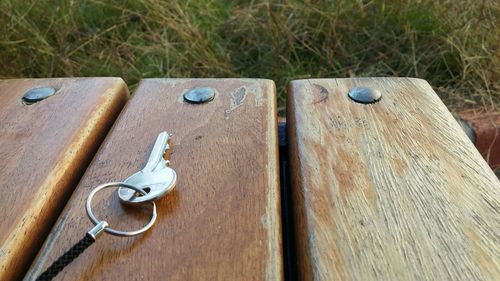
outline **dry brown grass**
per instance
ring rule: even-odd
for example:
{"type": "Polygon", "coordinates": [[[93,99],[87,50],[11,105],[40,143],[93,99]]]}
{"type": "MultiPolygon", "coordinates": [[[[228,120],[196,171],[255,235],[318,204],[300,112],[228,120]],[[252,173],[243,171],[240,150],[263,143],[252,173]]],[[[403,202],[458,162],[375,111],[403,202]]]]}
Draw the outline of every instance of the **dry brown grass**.
{"type": "Polygon", "coordinates": [[[120,1],[116,0],[66,1],[31,1],[1,0],[0,8],[0,77],[109,76],[121,76],[133,89],[141,78],[152,77],[262,77],[275,80],[280,90],[280,105],[284,106],[284,87],[289,80],[310,77],[396,76],[420,77],[428,80],[451,109],[471,105],[497,106],[500,102],[500,64],[499,3],[493,0],[469,1],[462,0],[380,1],[230,1],[226,0],[168,1],[140,0],[120,1]]]}

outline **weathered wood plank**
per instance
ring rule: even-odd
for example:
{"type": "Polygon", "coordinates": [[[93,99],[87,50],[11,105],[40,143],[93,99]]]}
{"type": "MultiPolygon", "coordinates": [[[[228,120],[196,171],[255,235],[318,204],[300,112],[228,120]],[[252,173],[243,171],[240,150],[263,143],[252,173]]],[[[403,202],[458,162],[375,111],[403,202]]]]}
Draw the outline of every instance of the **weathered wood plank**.
{"type": "Polygon", "coordinates": [[[0,80],[0,206],[2,210],[0,218],[0,280],[14,280],[20,278],[26,271],[77,182],[126,101],[127,87],[120,78],[69,78],[67,79],[24,79],[0,80]],[[28,106],[21,101],[24,93],[30,89],[44,86],[58,88],[56,94],[42,101],[28,106]]]}
{"type": "Polygon", "coordinates": [[[289,140],[296,225],[299,269],[302,280],[497,280],[500,275],[500,183],[427,82],[418,79],[396,78],[325,79],[294,81],[290,84],[288,102],[289,140]],[[365,86],[380,90],[383,96],[380,102],[369,105],[356,103],[347,97],[349,89],[356,86],[365,86]]]}
{"type": "MultiPolygon", "coordinates": [[[[33,266],[28,278],[36,276],[83,235],[92,225],[86,216],[84,204],[91,189],[99,184],[123,179],[142,168],[158,133],[165,130],[173,134],[173,148],[170,161],[178,176],[178,183],[175,190],[157,202],[159,220],[146,234],[133,238],[114,237],[106,234],[58,276],[59,280],[189,280],[281,280],[283,273],[282,263],[280,205],[277,150],[277,130],[274,82],[267,80],[237,79],[144,79],[116,123],[70,200],[33,266]],[[213,102],[197,105],[183,102],[182,94],[192,87],[213,87],[217,93],[213,102]]],[[[137,214],[137,210],[122,207],[113,191],[96,195],[109,201],[96,205],[95,212],[109,221],[111,226],[121,229],[136,229],[148,220],[147,212],[137,214]]]]}

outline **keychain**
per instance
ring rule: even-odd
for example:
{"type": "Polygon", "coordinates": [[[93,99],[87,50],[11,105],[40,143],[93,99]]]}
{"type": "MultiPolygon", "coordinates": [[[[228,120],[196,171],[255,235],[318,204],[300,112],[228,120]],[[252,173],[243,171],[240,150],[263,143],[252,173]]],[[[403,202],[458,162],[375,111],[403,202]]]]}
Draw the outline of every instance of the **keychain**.
{"type": "Polygon", "coordinates": [[[128,237],[139,235],[143,233],[152,227],[156,220],[157,216],[155,201],[170,192],[175,187],[177,179],[175,171],[169,167],[169,162],[162,157],[169,148],[168,142],[170,135],[166,132],[162,132],[158,136],[145,166],[141,171],[135,173],[122,182],[112,182],[103,184],[93,189],[88,196],[86,203],[86,211],[89,218],[96,226],[87,232],[83,238],[59,258],[43,273],[35,280],[40,281],[52,280],[63,268],[69,264],[91,245],[93,244],[103,231],[109,234],[117,236],[128,237]],[[122,204],[134,206],[151,203],[153,208],[152,215],[149,222],[140,229],[133,231],[122,231],[111,228],[106,221],[98,219],[93,213],[91,204],[93,196],[102,189],[110,188],[113,187],[118,187],[118,194],[122,204]]]}

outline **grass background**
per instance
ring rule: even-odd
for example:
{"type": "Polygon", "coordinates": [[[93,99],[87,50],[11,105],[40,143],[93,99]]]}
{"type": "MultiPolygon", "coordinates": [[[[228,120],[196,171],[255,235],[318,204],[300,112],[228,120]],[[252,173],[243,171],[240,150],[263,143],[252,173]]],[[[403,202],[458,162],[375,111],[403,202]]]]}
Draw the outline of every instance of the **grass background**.
{"type": "Polygon", "coordinates": [[[427,79],[452,111],[471,104],[496,108],[500,103],[500,43],[499,20],[500,2],[492,0],[377,1],[345,0],[321,1],[284,1],[174,0],[166,1],[144,0],[36,1],[0,0],[0,77],[118,76],[124,78],[132,91],[142,77],[259,77],[273,79],[278,86],[280,110],[284,108],[284,90],[287,82],[293,79],[316,77],[409,76],[427,79]]]}

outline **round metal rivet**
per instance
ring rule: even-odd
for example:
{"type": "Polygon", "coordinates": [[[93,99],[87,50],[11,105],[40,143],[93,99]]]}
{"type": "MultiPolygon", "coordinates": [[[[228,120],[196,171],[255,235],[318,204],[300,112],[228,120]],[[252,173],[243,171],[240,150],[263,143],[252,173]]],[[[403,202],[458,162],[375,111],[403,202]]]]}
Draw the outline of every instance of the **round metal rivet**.
{"type": "Polygon", "coordinates": [[[364,104],[369,104],[377,102],[381,99],[382,95],[381,95],[380,91],[373,89],[365,87],[358,87],[350,89],[348,95],[353,101],[364,104]]]}
{"type": "Polygon", "coordinates": [[[184,100],[190,103],[199,104],[208,102],[213,100],[215,95],[215,90],[209,87],[198,87],[190,90],[184,94],[184,100]]]}
{"type": "Polygon", "coordinates": [[[476,139],[476,134],[473,128],[464,120],[460,118],[455,116],[455,119],[472,142],[475,143],[476,139]]]}
{"type": "Polygon", "coordinates": [[[54,88],[50,87],[42,87],[38,88],[30,89],[30,90],[26,92],[22,99],[23,99],[24,102],[28,104],[32,104],[47,98],[55,94],[56,90],[54,88]]]}

